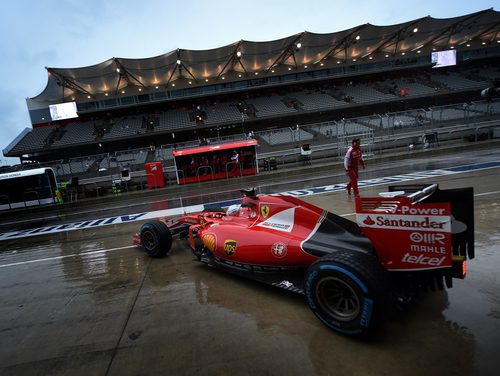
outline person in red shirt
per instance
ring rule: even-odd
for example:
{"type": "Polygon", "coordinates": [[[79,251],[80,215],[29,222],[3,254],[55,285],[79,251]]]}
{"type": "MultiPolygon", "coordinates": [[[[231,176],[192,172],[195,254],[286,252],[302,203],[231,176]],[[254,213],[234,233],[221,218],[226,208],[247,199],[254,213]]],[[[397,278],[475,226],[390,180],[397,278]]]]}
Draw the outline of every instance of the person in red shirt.
{"type": "Polygon", "coordinates": [[[219,172],[219,158],[215,152],[212,156],[211,163],[212,173],[215,174],[219,172]]]}
{"type": "Polygon", "coordinates": [[[224,152],[221,156],[220,161],[220,171],[225,173],[226,175],[228,174],[228,170],[227,166],[228,160],[227,156],[224,152]]]}
{"type": "Polygon", "coordinates": [[[359,163],[361,164],[364,170],[365,166],[365,162],[362,155],[362,151],[360,147],[360,139],[352,139],[352,145],[347,151],[345,155],[344,162],[344,166],[346,171],[346,175],[349,176],[349,182],[346,187],[348,195],[351,195],[351,188],[355,196],[355,197],[359,197],[358,180],[359,175],[358,170],[359,163]]]}

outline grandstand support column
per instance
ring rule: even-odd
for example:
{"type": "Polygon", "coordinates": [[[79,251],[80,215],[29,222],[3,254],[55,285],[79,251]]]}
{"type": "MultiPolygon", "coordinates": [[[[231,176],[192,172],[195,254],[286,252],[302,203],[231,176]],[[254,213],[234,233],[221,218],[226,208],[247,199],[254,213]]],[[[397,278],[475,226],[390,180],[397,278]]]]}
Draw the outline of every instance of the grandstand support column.
{"type": "Polygon", "coordinates": [[[339,157],[342,157],[344,154],[344,145],[345,147],[347,141],[346,138],[346,123],[345,118],[342,118],[341,123],[341,128],[340,133],[337,125],[337,130],[338,136],[337,140],[341,139],[340,147],[338,151],[339,153],[339,157]]]}
{"type": "MultiPolygon", "coordinates": [[[[341,138],[342,134],[339,129],[339,122],[336,121],[335,123],[336,127],[336,131],[337,143],[339,146],[341,143],[340,136],[341,138]]],[[[342,152],[339,147],[337,150],[338,154],[338,157],[341,157],[342,152]]]]}

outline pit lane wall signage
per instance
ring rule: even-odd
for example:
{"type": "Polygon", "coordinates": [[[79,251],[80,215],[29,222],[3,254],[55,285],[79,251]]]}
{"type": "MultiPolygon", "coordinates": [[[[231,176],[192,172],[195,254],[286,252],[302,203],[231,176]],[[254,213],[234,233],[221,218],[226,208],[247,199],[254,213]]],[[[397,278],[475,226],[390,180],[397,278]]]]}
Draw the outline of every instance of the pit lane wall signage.
{"type": "Polygon", "coordinates": [[[144,213],[139,213],[105,218],[95,219],[78,222],[43,227],[2,233],[0,233],[0,241],[34,236],[51,234],[76,230],[82,230],[112,225],[116,225],[140,221],[155,219],[163,217],[174,217],[203,211],[206,207],[203,205],[192,205],[187,207],[167,209],[144,213]]]}
{"type": "MultiPolygon", "coordinates": [[[[20,230],[0,233],[0,241],[70,231],[131,222],[162,217],[173,217],[204,210],[204,205],[193,205],[193,206],[169,209],[145,213],[133,214],[123,216],[100,219],[96,219],[74,223],[49,226],[40,228],[20,230]]],[[[409,181],[416,181],[422,179],[426,179],[455,174],[496,168],[500,168],[500,161],[488,162],[435,170],[424,171],[374,179],[363,180],[358,183],[360,187],[372,187],[409,181]]],[[[298,190],[275,193],[275,195],[288,195],[301,198],[308,196],[328,193],[340,191],[345,191],[346,185],[347,184],[343,183],[298,190]]],[[[241,199],[230,200],[210,203],[205,204],[208,206],[216,206],[225,207],[235,204],[241,204],[241,199]]]]}
{"type": "Polygon", "coordinates": [[[365,235],[369,238],[376,250],[380,260],[387,270],[423,270],[450,267],[452,263],[451,209],[449,203],[413,204],[406,198],[362,198],[356,200],[356,220],[365,235]]]}

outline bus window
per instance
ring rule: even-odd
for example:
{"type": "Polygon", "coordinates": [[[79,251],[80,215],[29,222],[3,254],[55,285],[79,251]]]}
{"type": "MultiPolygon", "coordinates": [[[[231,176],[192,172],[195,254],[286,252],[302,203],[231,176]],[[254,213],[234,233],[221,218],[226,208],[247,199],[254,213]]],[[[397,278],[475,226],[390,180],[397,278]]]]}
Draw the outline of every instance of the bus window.
{"type": "Polygon", "coordinates": [[[54,172],[51,168],[40,168],[30,170],[18,171],[0,174],[0,210],[4,210],[34,206],[52,204],[59,202],[57,196],[57,183],[54,172]]]}

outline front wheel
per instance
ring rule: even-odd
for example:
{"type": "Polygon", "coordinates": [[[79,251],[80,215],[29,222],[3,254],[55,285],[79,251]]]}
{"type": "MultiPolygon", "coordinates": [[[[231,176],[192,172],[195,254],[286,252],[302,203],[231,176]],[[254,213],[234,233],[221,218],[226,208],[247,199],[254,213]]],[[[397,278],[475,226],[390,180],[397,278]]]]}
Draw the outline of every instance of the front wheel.
{"type": "Polygon", "coordinates": [[[146,223],[141,227],[140,234],[141,246],[145,249],[149,256],[154,257],[161,257],[165,255],[170,250],[172,243],[172,235],[170,230],[165,223],[158,221],[152,221],[146,223]]]}
{"type": "Polygon", "coordinates": [[[305,293],[309,307],[320,320],[330,328],[343,334],[358,336],[365,335],[382,324],[385,318],[388,298],[389,294],[386,290],[386,272],[379,264],[375,257],[360,252],[344,251],[338,251],[323,257],[316,261],[308,268],[305,278],[305,293]]]}

